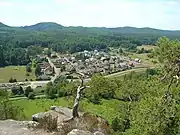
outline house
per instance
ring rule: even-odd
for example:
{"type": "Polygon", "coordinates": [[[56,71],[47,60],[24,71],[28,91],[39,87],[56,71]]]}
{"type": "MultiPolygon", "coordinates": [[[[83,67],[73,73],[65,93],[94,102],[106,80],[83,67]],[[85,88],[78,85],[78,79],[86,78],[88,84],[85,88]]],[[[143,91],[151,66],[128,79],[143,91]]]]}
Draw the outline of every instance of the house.
{"type": "Polygon", "coordinates": [[[141,60],[139,58],[135,58],[134,61],[140,63],[141,63],[141,60]]]}

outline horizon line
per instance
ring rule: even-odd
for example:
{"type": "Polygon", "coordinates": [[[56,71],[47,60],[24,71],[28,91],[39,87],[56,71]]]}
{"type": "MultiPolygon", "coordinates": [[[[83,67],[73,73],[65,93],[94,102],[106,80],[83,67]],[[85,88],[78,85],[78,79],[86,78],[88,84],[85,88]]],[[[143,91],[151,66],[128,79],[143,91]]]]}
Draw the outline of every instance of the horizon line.
{"type": "Polygon", "coordinates": [[[63,25],[59,23],[55,22],[45,21],[41,22],[40,22],[29,25],[22,25],[18,26],[8,25],[6,23],[2,22],[0,22],[1,23],[7,26],[12,27],[28,27],[43,23],[52,23],[63,26],[64,27],[77,27],[92,28],[105,28],[110,29],[125,28],[132,28],[143,29],[148,28],[146,29],[151,29],[165,31],[180,31],[180,29],[164,29],[149,27],[148,26],[142,27],[128,26],[121,26],[113,27],[99,26],[89,26],[75,25],[63,25]]]}

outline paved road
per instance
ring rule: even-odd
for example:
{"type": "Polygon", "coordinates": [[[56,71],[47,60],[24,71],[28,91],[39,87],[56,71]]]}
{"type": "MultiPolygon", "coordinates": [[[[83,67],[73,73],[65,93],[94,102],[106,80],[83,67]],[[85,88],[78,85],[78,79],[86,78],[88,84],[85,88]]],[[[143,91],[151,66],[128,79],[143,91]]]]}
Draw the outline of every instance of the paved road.
{"type": "Polygon", "coordinates": [[[53,67],[55,72],[55,76],[54,77],[53,76],[51,80],[53,83],[55,79],[59,76],[60,72],[60,68],[56,68],[56,67],[52,61],[48,56],[47,58],[49,63],[51,67],[53,67]]]}
{"type": "MultiPolygon", "coordinates": [[[[41,86],[41,87],[46,85],[47,83],[51,81],[53,82],[59,74],[60,71],[58,69],[54,71],[56,72],[55,76],[50,80],[48,81],[34,81],[24,82],[10,83],[0,83],[0,85],[4,84],[7,85],[18,84],[22,84],[27,83],[27,85],[23,87],[31,86],[33,89],[39,86],[41,86]]],[[[133,71],[138,72],[144,71],[148,68],[143,67],[145,68],[138,68],[129,70],[123,71],[116,73],[111,74],[104,77],[115,77],[122,76],[129,73],[133,71]]],[[[90,77],[89,79],[86,79],[83,81],[87,82],[91,80],[90,77]]],[[[80,79],[78,79],[73,80],[76,81],[80,79]]]]}

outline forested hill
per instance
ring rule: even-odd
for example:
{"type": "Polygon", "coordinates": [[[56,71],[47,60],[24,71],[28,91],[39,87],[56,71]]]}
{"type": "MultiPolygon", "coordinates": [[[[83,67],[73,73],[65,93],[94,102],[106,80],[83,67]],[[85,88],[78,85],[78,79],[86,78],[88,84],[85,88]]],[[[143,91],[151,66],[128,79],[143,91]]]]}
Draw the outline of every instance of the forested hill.
{"type": "Polygon", "coordinates": [[[71,26],[69,27],[65,27],[59,24],[51,22],[43,22],[45,23],[40,23],[33,25],[22,27],[28,30],[45,31],[54,30],[59,31],[63,30],[64,31],[72,31],[77,33],[81,32],[88,33],[86,34],[91,33],[108,34],[108,33],[129,34],[153,34],[163,36],[174,35],[179,36],[180,34],[180,29],[179,31],[177,30],[172,31],[170,30],[165,30],[155,29],[147,27],[143,28],[129,27],[119,27],[115,28],[97,27],[84,27],[80,26],[76,27],[71,26]]]}
{"type": "Polygon", "coordinates": [[[95,27],[72,27],[74,26],[66,27],[55,23],[49,22],[44,23],[39,23],[34,25],[21,27],[14,27],[8,26],[0,22],[0,48],[3,52],[3,56],[6,58],[4,63],[16,65],[17,64],[22,65],[20,64],[25,64],[28,62],[27,58],[22,57],[28,57],[27,48],[34,46],[50,47],[56,51],[61,52],[69,52],[71,53],[85,50],[104,49],[104,50],[110,47],[120,47],[127,48],[131,50],[136,48],[136,46],[144,44],[154,44],[159,37],[166,36],[171,39],[180,39],[180,31],[170,31],[147,28],[122,27],[115,28],[95,27]],[[21,57],[21,60],[17,59],[21,57]]]}
{"type": "MultiPolygon", "coordinates": [[[[23,29],[30,31],[32,30],[37,31],[49,31],[70,32],[92,34],[90,33],[107,34],[142,34],[146,34],[150,35],[152,34],[162,36],[180,36],[180,30],[163,30],[146,27],[145,28],[127,27],[118,27],[114,28],[98,27],[84,27],[80,26],[74,27],[75,26],[66,27],[56,23],[52,22],[41,22],[43,23],[38,23],[34,25],[27,26],[21,27],[11,27],[12,28],[12,29],[17,28],[18,30],[18,28],[22,30],[23,29]]],[[[0,22],[0,28],[10,28],[9,26],[4,24],[0,22]]]]}

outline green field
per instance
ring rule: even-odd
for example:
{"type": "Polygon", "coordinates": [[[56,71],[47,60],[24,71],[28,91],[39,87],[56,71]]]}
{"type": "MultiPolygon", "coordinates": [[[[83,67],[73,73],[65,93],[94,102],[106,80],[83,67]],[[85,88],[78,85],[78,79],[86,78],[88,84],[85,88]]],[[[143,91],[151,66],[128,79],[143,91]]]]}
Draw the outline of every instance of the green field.
{"type": "Polygon", "coordinates": [[[26,67],[24,66],[6,66],[8,67],[0,68],[0,83],[8,83],[10,78],[12,77],[13,78],[17,80],[18,81],[25,81],[25,79],[31,80],[30,79],[36,80],[34,79],[36,78],[34,73],[34,69],[33,68],[32,73],[29,73],[29,76],[26,76],[26,67]]]}
{"type": "Polygon", "coordinates": [[[158,65],[158,63],[154,63],[156,61],[157,62],[157,59],[155,58],[150,58],[148,57],[148,53],[141,54],[133,53],[129,53],[129,55],[128,56],[132,58],[138,58],[143,62],[138,66],[143,67],[154,67],[158,65]]]}
{"type": "MultiPolygon", "coordinates": [[[[53,105],[60,106],[68,107],[72,107],[73,105],[73,98],[69,98],[60,98],[56,100],[45,99],[27,100],[20,100],[14,101],[12,102],[24,109],[24,111],[26,119],[30,120],[33,114],[40,112],[43,112],[49,110],[49,107],[53,105]]],[[[117,116],[121,117],[122,114],[118,112],[119,109],[123,109],[124,105],[124,103],[120,101],[116,100],[103,100],[102,104],[101,105],[97,105],[87,102],[89,101],[83,100],[82,99],[79,110],[82,111],[90,112],[97,115],[101,116],[105,118],[111,123],[113,119],[117,116]]]]}
{"type": "Polygon", "coordinates": [[[116,77],[121,78],[122,78],[126,75],[132,72],[138,73],[142,73],[146,71],[147,68],[146,67],[142,68],[136,68],[128,70],[115,73],[111,74],[110,74],[104,77],[111,78],[118,78],[116,77]]]}

